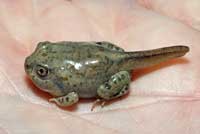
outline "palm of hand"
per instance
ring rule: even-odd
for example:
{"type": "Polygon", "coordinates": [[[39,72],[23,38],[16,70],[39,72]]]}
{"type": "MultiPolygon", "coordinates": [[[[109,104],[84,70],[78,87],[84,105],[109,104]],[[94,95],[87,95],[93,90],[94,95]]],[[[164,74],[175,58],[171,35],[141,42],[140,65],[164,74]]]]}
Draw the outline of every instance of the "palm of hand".
{"type": "MultiPolygon", "coordinates": [[[[195,12],[190,11],[185,8],[179,9],[188,13],[187,16],[178,16],[179,10],[167,12],[165,8],[161,8],[163,3],[144,3],[141,1],[134,2],[129,0],[121,1],[106,1],[102,2],[96,1],[65,1],[61,2],[54,0],[50,2],[44,2],[39,0],[25,1],[22,0],[15,3],[8,1],[4,1],[0,6],[0,37],[1,41],[0,50],[0,82],[1,86],[0,97],[0,132],[5,133],[63,133],[79,133],[83,131],[88,134],[92,129],[97,133],[180,133],[197,133],[200,127],[198,122],[199,118],[197,113],[200,111],[199,106],[199,72],[198,63],[200,37],[198,24],[195,19],[195,12]],[[36,43],[44,40],[58,41],[63,40],[105,40],[113,42],[124,48],[128,51],[155,48],[172,45],[189,45],[192,51],[187,56],[188,60],[184,59],[174,60],[160,65],[145,69],[135,71],[131,85],[131,91],[129,95],[121,99],[119,99],[102,109],[98,108],[93,112],[90,111],[92,101],[81,101],[77,106],[70,109],[61,109],[47,102],[47,100],[50,96],[40,91],[36,88],[26,79],[23,67],[24,58],[32,52],[36,43]],[[150,9],[154,9],[158,12],[154,12],[143,7],[144,5],[150,9]],[[163,16],[167,14],[169,17],[163,16]]],[[[175,7],[181,4],[175,3],[175,7]]]]}

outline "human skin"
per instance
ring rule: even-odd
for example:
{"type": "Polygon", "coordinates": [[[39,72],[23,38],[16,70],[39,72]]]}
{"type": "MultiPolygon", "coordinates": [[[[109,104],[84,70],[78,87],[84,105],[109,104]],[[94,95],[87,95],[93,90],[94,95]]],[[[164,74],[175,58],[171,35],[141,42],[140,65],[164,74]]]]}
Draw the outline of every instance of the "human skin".
{"type": "Polygon", "coordinates": [[[199,90],[200,76],[199,62],[200,50],[200,24],[198,21],[200,9],[200,2],[196,0],[189,1],[185,0],[168,1],[160,0],[149,1],[119,0],[99,1],[95,0],[75,1],[59,1],[53,0],[49,1],[35,0],[30,1],[24,0],[8,1],[10,0],[2,0],[0,6],[0,79],[1,88],[0,93],[0,134],[21,134],[48,133],[52,134],[57,133],[61,134],[74,133],[91,133],[91,129],[94,133],[136,133],[145,134],[149,133],[160,134],[175,134],[180,133],[185,134],[189,133],[196,134],[200,132],[200,103],[199,99],[200,89],[199,90]],[[35,48],[37,43],[44,40],[57,41],[66,40],[79,41],[83,40],[88,41],[92,40],[99,41],[106,40],[114,43],[128,51],[132,51],[156,48],[175,45],[186,45],[190,47],[190,52],[183,58],[174,60],[151,67],[134,71],[129,94],[108,104],[103,108],[97,106],[92,113],[90,109],[94,100],[81,100],[78,105],[64,109],[59,107],[47,101],[51,96],[41,91],[32,84],[26,77],[23,66],[25,57],[29,55],[35,48]]]}

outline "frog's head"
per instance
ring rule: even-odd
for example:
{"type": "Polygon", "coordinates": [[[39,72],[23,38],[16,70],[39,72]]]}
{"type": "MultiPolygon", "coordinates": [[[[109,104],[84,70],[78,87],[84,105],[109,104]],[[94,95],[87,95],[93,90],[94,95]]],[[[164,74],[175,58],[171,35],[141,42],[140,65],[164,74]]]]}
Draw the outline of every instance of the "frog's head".
{"type": "MultiPolygon", "coordinates": [[[[42,90],[50,93],[53,95],[58,96],[62,95],[61,92],[61,90],[58,85],[55,85],[55,82],[59,80],[58,79],[55,72],[59,65],[60,64],[56,62],[58,61],[57,59],[59,55],[58,54],[54,49],[52,53],[52,47],[56,45],[52,45],[52,43],[45,41],[47,42],[40,42],[37,46],[34,52],[29,56],[25,59],[25,62],[24,67],[27,74],[34,84],[42,90]]],[[[62,86],[61,84],[60,86],[62,86]]]]}

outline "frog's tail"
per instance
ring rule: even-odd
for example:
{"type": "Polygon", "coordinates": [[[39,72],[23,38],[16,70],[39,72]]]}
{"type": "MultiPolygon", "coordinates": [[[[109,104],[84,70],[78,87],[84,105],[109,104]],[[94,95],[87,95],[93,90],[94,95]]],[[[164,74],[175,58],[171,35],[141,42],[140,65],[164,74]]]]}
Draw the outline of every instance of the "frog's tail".
{"type": "Polygon", "coordinates": [[[184,56],[188,51],[189,53],[189,47],[185,46],[172,46],[170,47],[159,48],[157,49],[144,51],[126,52],[123,58],[121,66],[122,68],[122,70],[130,70],[140,68],[144,68],[150,66],[154,66],[152,65],[158,64],[165,61],[179,57],[184,56]]]}

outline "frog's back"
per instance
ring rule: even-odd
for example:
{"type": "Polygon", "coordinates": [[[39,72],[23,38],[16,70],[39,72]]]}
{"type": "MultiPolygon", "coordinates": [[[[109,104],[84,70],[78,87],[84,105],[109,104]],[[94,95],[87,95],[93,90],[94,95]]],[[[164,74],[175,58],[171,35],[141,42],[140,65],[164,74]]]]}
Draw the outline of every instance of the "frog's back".
{"type": "Polygon", "coordinates": [[[50,56],[56,56],[61,61],[72,60],[72,61],[81,63],[85,62],[85,64],[90,65],[98,65],[98,66],[103,65],[106,69],[106,66],[110,66],[116,62],[119,61],[120,57],[124,54],[122,52],[114,51],[112,50],[96,44],[95,42],[78,42],[62,41],[64,42],[50,43],[49,46],[48,52],[50,56]],[[99,62],[99,65],[98,64],[99,62]]]}
{"type": "Polygon", "coordinates": [[[77,60],[83,58],[92,58],[92,56],[94,57],[98,55],[105,56],[109,57],[110,59],[115,60],[117,58],[118,52],[102,46],[97,44],[94,42],[78,42],[64,41],[62,42],[50,43],[48,44],[50,49],[49,48],[49,52],[58,53],[56,54],[61,54],[69,56],[72,55],[72,57],[76,58],[77,60]]]}

